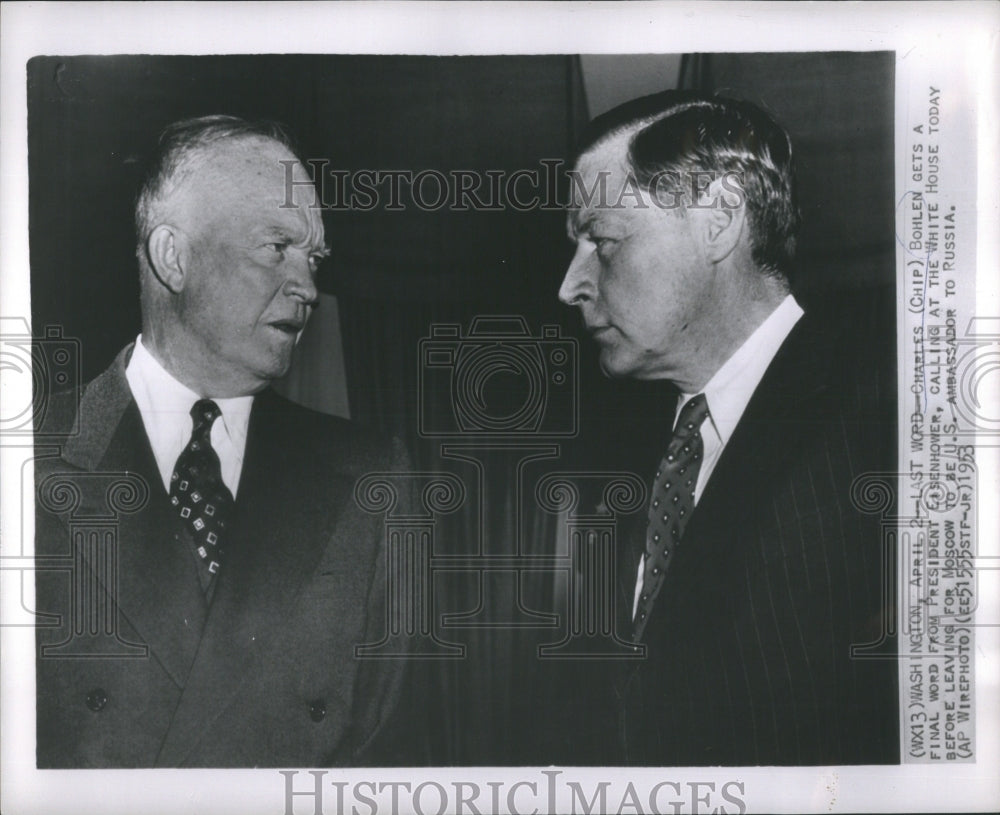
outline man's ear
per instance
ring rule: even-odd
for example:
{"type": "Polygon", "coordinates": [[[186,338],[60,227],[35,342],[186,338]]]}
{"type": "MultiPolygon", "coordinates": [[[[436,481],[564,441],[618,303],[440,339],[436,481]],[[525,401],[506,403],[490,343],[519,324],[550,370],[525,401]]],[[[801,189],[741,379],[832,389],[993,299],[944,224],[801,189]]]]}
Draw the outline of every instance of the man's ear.
{"type": "Polygon", "coordinates": [[[698,206],[689,209],[689,214],[694,213],[707,260],[718,263],[732,254],[738,246],[747,229],[745,199],[742,195],[734,196],[731,187],[724,187],[720,181],[714,181],[701,195],[698,206]]]}
{"type": "Polygon", "coordinates": [[[153,229],[148,238],[146,248],[149,262],[157,278],[170,292],[177,294],[183,289],[185,280],[185,266],[182,255],[184,237],[175,227],[165,224],[160,224],[153,229]]]}

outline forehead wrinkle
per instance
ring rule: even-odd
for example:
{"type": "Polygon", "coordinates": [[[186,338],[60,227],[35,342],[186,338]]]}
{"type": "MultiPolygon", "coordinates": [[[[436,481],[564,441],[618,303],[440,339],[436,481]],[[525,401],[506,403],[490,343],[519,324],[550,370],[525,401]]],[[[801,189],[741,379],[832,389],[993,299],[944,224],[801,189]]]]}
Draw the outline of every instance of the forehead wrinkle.
{"type": "Polygon", "coordinates": [[[286,206],[286,168],[280,161],[295,160],[293,179],[311,181],[301,163],[281,145],[267,140],[244,140],[208,146],[192,165],[198,172],[189,172],[171,203],[176,207],[174,214],[178,225],[194,230],[198,234],[217,234],[221,228],[229,238],[239,240],[237,232],[243,232],[243,240],[252,241],[265,234],[279,235],[285,240],[311,253],[328,254],[324,236],[324,227],[319,209],[310,205],[319,201],[315,188],[297,185],[293,189],[292,206],[286,206]]]}
{"type": "MultiPolygon", "coordinates": [[[[621,220],[614,204],[623,197],[631,201],[635,198],[629,191],[634,183],[634,177],[628,158],[628,149],[631,130],[612,134],[580,156],[574,167],[574,171],[581,180],[584,193],[591,197],[586,207],[575,207],[575,229],[578,234],[590,228],[596,220],[617,222],[621,220]]],[[[638,193],[645,199],[647,195],[639,188],[638,193]]],[[[576,189],[574,196],[581,192],[576,189]]]]}
{"type": "Polygon", "coordinates": [[[265,228],[273,232],[280,233],[294,244],[309,247],[319,247],[324,245],[324,225],[318,209],[305,204],[295,202],[292,207],[276,206],[272,212],[271,220],[265,224],[265,228]]]}

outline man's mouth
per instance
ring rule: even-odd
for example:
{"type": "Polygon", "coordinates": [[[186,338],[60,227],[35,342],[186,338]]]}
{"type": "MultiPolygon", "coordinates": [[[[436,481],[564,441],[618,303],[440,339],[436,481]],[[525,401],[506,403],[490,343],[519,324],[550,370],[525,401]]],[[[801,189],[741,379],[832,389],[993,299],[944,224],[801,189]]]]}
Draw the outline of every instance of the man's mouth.
{"type": "Polygon", "coordinates": [[[304,322],[292,319],[287,319],[270,322],[269,325],[274,328],[290,336],[295,336],[301,331],[304,326],[304,322]]]}

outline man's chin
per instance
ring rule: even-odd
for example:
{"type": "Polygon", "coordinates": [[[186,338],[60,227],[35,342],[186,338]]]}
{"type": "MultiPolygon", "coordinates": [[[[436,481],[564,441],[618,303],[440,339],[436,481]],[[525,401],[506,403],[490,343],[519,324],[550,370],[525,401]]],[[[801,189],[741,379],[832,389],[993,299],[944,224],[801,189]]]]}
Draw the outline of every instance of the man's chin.
{"type": "Polygon", "coordinates": [[[292,356],[290,349],[288,352],[281,352],[271,355],[268,359],[262,360],[256,371],[256,377],[260,382],[260,390],[285,377],[291,368],[292,356]]]}
{"type": "Polygon", "coordinates": [[[627,360],[623,359],[620,354],[616,354],[614,349],[608,348],[604,348],[601,352],[599,358],[599,364],[602,372],[606,377],[614,379],[621,378],[626,378],[632,376],[634,366],[629,364],[627,360]]]}
{"type": "Polygon", "coordinates": [[[290,371],[291,365],[282,365],[274,366],[262,373],[262,377],[265,381],[265,385],[269,385],[278,380],[285,378],[290,371]]]}

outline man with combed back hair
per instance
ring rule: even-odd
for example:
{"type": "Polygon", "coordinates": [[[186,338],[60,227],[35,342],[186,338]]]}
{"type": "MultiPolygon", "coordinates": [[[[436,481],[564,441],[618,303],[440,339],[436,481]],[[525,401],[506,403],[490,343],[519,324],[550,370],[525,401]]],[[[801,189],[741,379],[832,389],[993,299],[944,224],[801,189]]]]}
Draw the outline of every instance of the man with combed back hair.
{"type": "Polygon", "coordinates": [[[577,307],[598,348],[606,376],[669,381],[677,389],[675,408],[662,417],[665,441],[644,465],[650,492],[646,513],[620,552],[618,636],[631,639],[644,658],[623,662],[611,699],[623,763],[665,766],[897,763],[898,759],[897,664],[890,649],[870,647],[894,627],[879,518],[852,503],[852,482],[862,474],[895,472],[895,384],[892,337],[875,336],[866,305],[846,315],[804,310],[791,292],[797,222],[791,139],[766,113],[749,103],[683,92],[669,92],[629,102],[595,120],[576,161],[568,231],[577,248],[558,293],[563,302],[577,307]]]}
{"type": "Polygon", "coordinates": [[[400,694],[402,662],[358,660],[354,647],[383,637],[386,623],[384,531],[379,517],[362,513],[353,500],[354,483],[365,473],[401,466],[392,444],[341,420],[305,409],[280,397],[267,386],[287,372],[296,343],[317,303],[316,270],[328,250],[310,179],[280,128],[227,116],[210,116],[174,123],[163,133],[138,198],[136,220],[142,315],[141,334],[76,398],[55,399],[51,411],[80,433],[69,437],[59,456],[37,462],[36,551],[42,565],[75,554],[74,572],[38,571],[37,609],[58,616],[59,625],[38,629],[37,690],[37,763],[43,768],[328,766],[392,761],[383,749],[400,741],[387,725],[400,694]],[[136,487],[136,504],[119,513],[115,549],[70,540],[73,519],[106,515],[105,474],[116,474],[136,487]],[[70,484],[81,504],[70,509],[46,497],[56,484],[70,484]],[[83,606],[73,591],[85,589],[83,606]]]}

